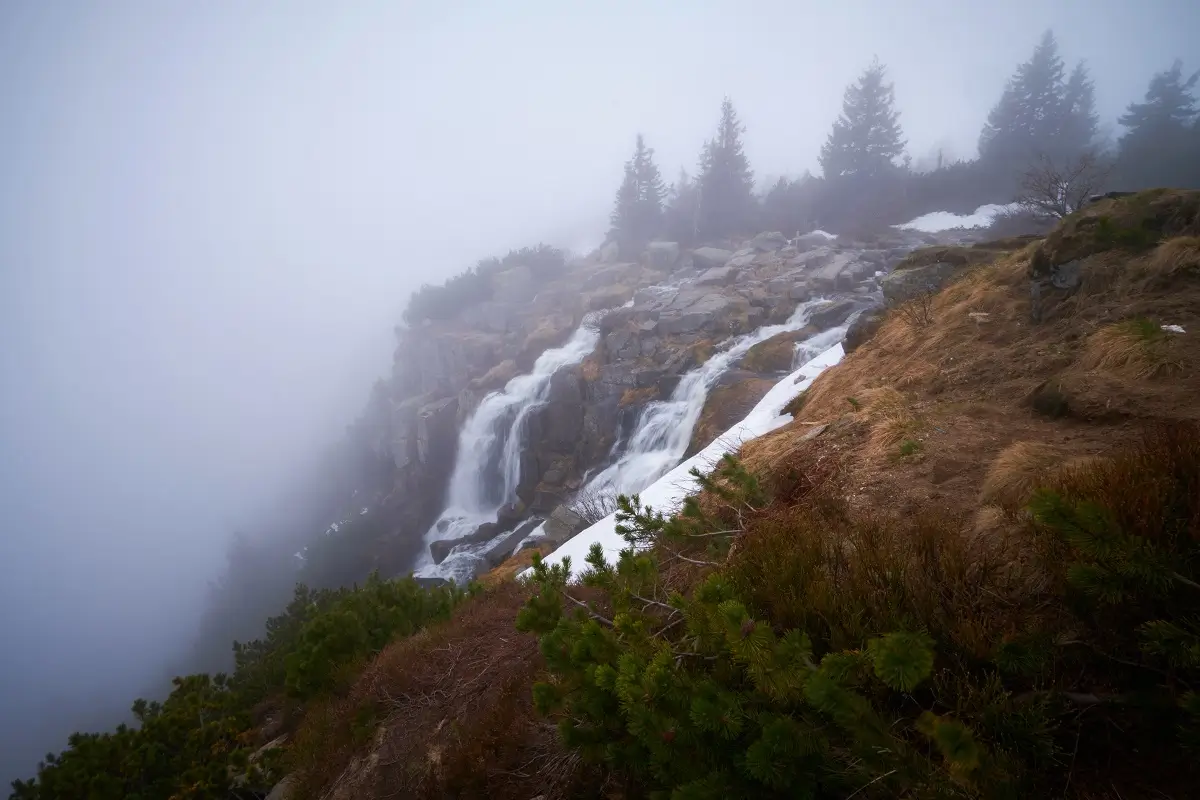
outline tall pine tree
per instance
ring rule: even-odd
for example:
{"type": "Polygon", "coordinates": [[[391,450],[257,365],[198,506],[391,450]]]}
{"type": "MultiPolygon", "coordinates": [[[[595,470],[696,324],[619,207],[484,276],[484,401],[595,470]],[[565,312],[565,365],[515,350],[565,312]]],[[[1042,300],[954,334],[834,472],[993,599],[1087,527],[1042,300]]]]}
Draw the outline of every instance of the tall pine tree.
{"type": "Polygon", "coordinates": [[[682,243],[691,243],[696,240],[698,233],[699,188],[696,182],[690,177],[685,169],[681,169],[678,178],[668,191],[664,212],[664,232],[669,239],[682,243]]]}
{"type": "Polygon", "coordinates": [[[1200,77],[1200,71],[1184,78],[1181,60],[1176,60],[1171,68],[1153,76],[1143,102],[1130,104],[1119,122],[1128,129],[1118,142],[1117,174],[1123,188],[1142,188],[1162,186],[1185,187],[1200,187],[1200,115],[1193,92],[1200,77]]]}
{"type": "Polygon", "coordinates": [[[1008,83],[999,102],[990,113],[980,137],[979,150],[981,159],[999,171],[1022,171],[1041,155],[1055,160],[1064,156],[1057,140],[1062,124],[1066,90],[1064,64],[1058,52],[1058,45],[1052,31],[1046,31],[1030,60],[1020,65],[1008,83]]]}
{"type": "Polygon", "coordinates": [[[1095,110],[1094,85],[1084,63],[1080,62],[1074,68],[1065,84],[1060,119],[1059,143],[1066,156],[1071,157],[1093,149],[1097,136],[1098,116],[1095,110]]]}
{"type": "Polygon", "coordinates": [[[723,100],[721,117],[716,136],[706,143],[701,155],[698,181],[699,195],[698,230],[702,237],[722,237],[741,232],[751,223],[755,207],[753,192],[753,173],[744,152],[741,138],[744,128],[739,121],[731,100],[727,97],[723,100]]]}
{"type": "Polygon", "coordinates": [[[658,169],[653,160],[653,149],[646,147],[643,137],[638,134],[633,157],[625,164],[623,181],[618,190],[610,220],[612,226],[611,237],[620,244],[623,254],[633,255],[652,238],[660,232],[663,224],[663,203],[666,191],[658,169]]]}
{"type": "Polygon", "coordinates": [[[894,105],[893,85],[884,81],[886,68],[876,59],[860,77],[857,82],[847,87],[844,95],[842,115],[834,122],[833,128],[821,151],[820,162],[827,179],[849,176],[874,177],[895,169],[895,159],[903,154],[905,144],[894,105]]]}

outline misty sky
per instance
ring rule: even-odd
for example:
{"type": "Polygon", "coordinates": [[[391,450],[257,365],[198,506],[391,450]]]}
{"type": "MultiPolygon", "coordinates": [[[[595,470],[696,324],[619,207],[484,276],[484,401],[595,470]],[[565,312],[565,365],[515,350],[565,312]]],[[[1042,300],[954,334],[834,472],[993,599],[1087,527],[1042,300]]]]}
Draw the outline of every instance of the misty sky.
{"type": "Polygon", "coordinates": [[[81,2],[7,1],[0,15],[0,645],[0,781],[31,772],[37,754],[61,747],[67,731],[38,728],[49,709],[110,701],[122,709],[190,635],[207,578],[220,566],[225,538],[358,412],[372,378],[388,371],[394,323],[414,286],[441,280],[480,258],[541,240],[576,249],[597,245],[635,133],[644,132],[667,179],[694,165],[701,143],[714,129],[722,96],[731,95],[746,127],[746,151],[760,178],[811,170],[847,83],[876,55],[889,67],[910,152],[918,160],[943,146],[956,156],[972,156],[979,128],[1010,74],[1048,26],[1055,30],[1068,63],[1085,58],[1096,81],[1099,110],[1107,123],[1178,55],[1196,69],[1200,6],[1192,0],[945,2],[448,2],[81,2]]]}

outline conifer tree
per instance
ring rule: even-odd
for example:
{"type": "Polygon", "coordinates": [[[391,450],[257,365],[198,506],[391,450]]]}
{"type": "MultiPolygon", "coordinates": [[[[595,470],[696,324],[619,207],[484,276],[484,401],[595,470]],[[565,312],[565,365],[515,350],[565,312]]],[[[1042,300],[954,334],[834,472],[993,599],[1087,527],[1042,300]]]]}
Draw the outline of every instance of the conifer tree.
{"type": "Polygon", "coordinates": [[[697,237],[699,190],[697,184],[689,175],[685,169],[681,169],[678,179],[671,186],[667,193],[664,211],[664,232],[669,239],[682,243],[692,243],[697,237]]]}
{"type": "Polygon", "coordinates": [[[1200,77],[1200,71],[1184,78],[1181,61],[1176,60],[1169,69],[1152,77],[1143,103],[1131,103],[1119,122],[1128,129],[1119,141],[1117,171],[1124,188],[1143,188],[1155,186],[1187,187],[1200,185],[1200,119],[1193,91],[1200,77]]]}
{"type": "Polygon", "coordinates": [[[1064,87],[1063,102],[1061,113],[1061,128],[1059,134],[1059,141],[1065,155],[1072,158],[1091,149],[1095,142],[1097,135],[1098,116],[1095,110],[1094,84],[1083,62],[1079,62],[1072,71],[1064,87]]]}
{"type": "Polygon", "coordinates": [[[999,102],[990,113],[980,137],[979,150],[982,159],[1001,169],[1023,169],[1040,155],[1054,159],[1065,154],[1056,151],[1056,138],[1062,126],[1063,110],[1065,100],[1064,67],[1053,32],[1047,30],[1028,62],[1020,65],[1008,83],[999,102]]]}
{"type": "Polygon", "coordinates": [[[753,174],[743,150],[741,135],[744,131],[730,99],[726,97],[722,102],[721,117],[716,136],[705,144],[701,155],[698,180],[699,192],[699,233],[707,237],[721,237],[742,231],[751,221],[755,205],[753,194],[753,174]]]}
{"type": "Polygon", "coordinates": [[[661,230],[664,198],[666,193],[659,171],[653,160],[653,149],[646,147],[643,138],[639,133],[637,137],[634,155],[625,165],[623,182],[618,190],[611,218],[612,236],[626,255],[632,255],[661,230]]]}
{"type": "Polygon", "coordinates": [[[847,87],[844,96],[842,114],[835,122],[828,138],[821,151],[820,162],[827,179],[848,176],[876,176],[895,168],[895,159],[903,153],[905,144],[894,105],[893,85],[884,81],[886,69],[879,61],[875,59],[856,82],[847,87]]]}

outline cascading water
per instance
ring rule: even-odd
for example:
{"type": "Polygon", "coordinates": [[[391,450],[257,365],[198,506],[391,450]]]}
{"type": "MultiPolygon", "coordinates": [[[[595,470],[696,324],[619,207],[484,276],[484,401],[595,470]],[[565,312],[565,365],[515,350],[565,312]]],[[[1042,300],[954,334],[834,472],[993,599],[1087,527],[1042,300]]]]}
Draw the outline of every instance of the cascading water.
{"type": "MultiPolygon", "coordinates": [[[[668,400],[653,402],[642,411],[634,431],[626,442],[623,454],[612,464],[589,480],[583,492],[599,495],[610,494],[632,494],[645,488],[680,462],[684,455],[711,388],[733,363],[755,345],[781,333],[797,330],[805,326],[811,309],[824,304],[824,299],[815,299],[800,305],[788,320],[781,324],[762,327],[736,339],[725,349],[714,354],[702,365],[684,375],[668,400]]],[[[840,337],[836,330],[824,332],[840,337]]]]}
{"type": "MultiPolygon", "coordinates": [[[[506,504],[515,500],[520,476],[520,458],[523,445],[523,434],[530,412],[547,402],[552,377],[559,369],[580,363],[598,344],[600,313],[587,315],[568,341],[560,347],[545,351],[536,361],[530,373],[512,378],[502,391],[491,393],[484,398],[460,431],[455,467],[449,483],[447,507],[425,536],[426,545],[434,541],[459,539],[471,533],[481,524],[495,521],[499,510],[506,504]]],[[[429,567],[433,562],[427,546],[418,567],[429,567]]]]}

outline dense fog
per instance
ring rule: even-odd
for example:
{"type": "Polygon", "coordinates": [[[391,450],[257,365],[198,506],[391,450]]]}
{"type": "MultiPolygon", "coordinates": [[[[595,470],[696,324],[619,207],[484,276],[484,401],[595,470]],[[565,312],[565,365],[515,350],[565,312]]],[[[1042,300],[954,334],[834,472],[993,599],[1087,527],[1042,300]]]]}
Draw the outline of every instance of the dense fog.
{"type": "Polygon", "coordinates": [[[1087,60],[1103,131],[1176,55],[1194,61],[1200,8],[1187,0],[973,4],[912,0],[868,3],[603,3],[585,10],[558,3],[8,2],[0,10],[0,386],[0,782],[32,774],[39,755],[62,747],[70,730],[110,727],[140,693],[156,691],[193,638],[207,583],[220,572],[230,536],[293,502],[294,481],[359,412],[374,378],[388,372],[395,324],[412,289],[444,279],[481,258],[540,241],[583,252],[602,242],[611,200],[636,133],[645,133],[668,180],[693,163],[726,94],[736,101],[759,184],[812,169],[847,84],[876,56],[887,64],[913,162],[973,155],[980,128],[1011,72],[1048,28],[1054,28],[1067,63],[1087,60]]]}

